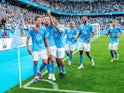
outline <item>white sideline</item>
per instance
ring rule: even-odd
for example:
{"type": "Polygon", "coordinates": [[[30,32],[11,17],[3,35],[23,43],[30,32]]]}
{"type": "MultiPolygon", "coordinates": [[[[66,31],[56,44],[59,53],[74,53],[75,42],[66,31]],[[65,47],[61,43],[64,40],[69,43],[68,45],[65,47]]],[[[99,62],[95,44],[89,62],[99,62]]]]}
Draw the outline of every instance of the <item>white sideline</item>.
{"type": "MultiPolygon", "coordinates": [[[[29,84],[30,86],[33,82],[33,80],[30,81],[22,86],[22,88],[26,89],[37,90],[50,91],[63,92],[64,92],[68,93],[66,92],[70,93],[68,92],[73,93],[99,93],[97,92],[91,92],[83,91],[69,90],[58,89],[58,86],[55,82],[48,80],[43,79],[43,80],[40,81],[45,81],[53,85],[53,89],[47,88],[43,88],[29,87],[29,84]]],[[[43,72],[42,74],[44,77],[45,73],[46,75],[48,71],[47,70],[43,72]]],[[[62,60],[64,61],[68,59],[68,57],[66,57],[62,60]]],[[[97,38],[93,38],[91,41],[91,42],[98,38],[97,36],[97,38]]],[[[79,51],[77,50],[72,53],[74,54],[78,52],[79,51]]]]}
{"type": "MultiPolygon", "coordinates": [[[[110,45],[108,44],[92,44],[95,45],[110,45]]],[[[118,44],[123,46],[124,44],[118,44]]]]}
{"type": "Polygon", "coordinates": [[[39,88],[31,87],[25,87],[25,89],[40,90],[45,91],[52,91],[56,92],[54,91],[59,92],[72,93],[99,93],[97,92],[92,92],[80,91],[72,90],[68,90],[56,89],[43,88],[39,88]]]}

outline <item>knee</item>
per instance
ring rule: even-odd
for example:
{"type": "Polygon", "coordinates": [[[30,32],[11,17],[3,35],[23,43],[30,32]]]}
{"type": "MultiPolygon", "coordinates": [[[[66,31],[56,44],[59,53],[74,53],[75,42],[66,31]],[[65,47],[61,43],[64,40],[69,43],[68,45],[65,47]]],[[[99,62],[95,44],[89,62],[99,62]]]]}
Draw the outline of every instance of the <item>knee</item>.
{"type": "Polygon", "coordinates": [[[47,65],[49,63],[45,62],[44,61],[44,65],[47,65]]]}
{"type": "Polygon", "coordinates": [[[37,65],[39,63],[36,61],[34,61],[34,65],[37,65]]]}
{"type": "Polygon", "coordinates": [[[49,64],[48,63],[48,60],[44,60],[43,63],[45,65],[49,64]]]}
{"type": "Polygon", "coordinates": [[[66,51],[66,54],[68,54],[68,51],[66,51]]]}
{"type": "Polygon", "coordinates": [[[88,52],[86,52],[86,55],[89,56],[91,54],[88,52]]]}
{"type": "Polygon", "coordinates": [[[84,53],[80,52],[80,56],[81,55],[84,53]]]}
{"type": "Polygon", "coordinates": [[[51,57],[50,59],[52,62],[52,64],[55,60],[55,57],[51,57]]]}
{"type": "Polygon", "coordinates": [[[73,51],[70,51],[70,54],[73,54],[73,51]]]}

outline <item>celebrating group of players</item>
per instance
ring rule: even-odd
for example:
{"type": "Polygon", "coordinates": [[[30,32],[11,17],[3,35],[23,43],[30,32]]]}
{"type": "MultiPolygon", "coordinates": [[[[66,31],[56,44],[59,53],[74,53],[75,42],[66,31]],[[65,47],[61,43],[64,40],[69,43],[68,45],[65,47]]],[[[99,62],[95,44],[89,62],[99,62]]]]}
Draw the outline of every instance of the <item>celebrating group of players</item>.
{"type": "MultiPolygon", "coordinates": [[[[62,78],[66,77],[65,76],[65,68],[63,60],[66,51],[69,61],[68,59],[68,65],[71,65],[73,55],[73,51],[76,49],[75,44],[78,38],[79,38],[78,48],[80,52],[80,66],[77,68],[79,69],[83,68],[83,51],[87,52],[86,53],[86,54],[90,60],[93,67],[95,64],[92,56],[90,53],[90,41],[94,35],[94,31],[92,25],[88,23],[88,18],[86,17],[82,17],[83,24],[80,25],[79,30],[78,32],[76,28],[75,29],[75,24],[73,21],[69,23],[69,27],[65,29],[65,27],[64,26],[60,24],[58,19],[52,17],[50,11],[46,11],[48,15],[43,18],[40,16],[36,16],[34,20],[35,20],[35,27],[34,25],[30,31],[29,31],[26,42],[28,52],[32,55],[34,63],[33,69],[34,71],[34,80],[35,84],[40,79],[42,79],[42,75],[41,73],[42,71],[45,67],[46,65],[48,72],[48,79],[54,81],[56,80],[55,75],[55,63],[56,61],[60,72],[59,75],[62,78]],[[42,63],[39,70],[38,70],[37,66],[39,58],[42,59],[42,63]],[[30,36],[32,40],[32,50],[30,50],[29,44],[30,36]],[[66,34],[66,45],[64,45],[63,41],[66,34]],[[43,25],[42,23],[43,21],[43,25]]],[[[110,35],[110,41],[109,48],[111,52],[112,60],[113,62],[115,59],[116,56],[117,61],[119,59],[119,55],[117,51],[120,33],[120,29],[117,27],[116,26],[116,22],[114,19],[111,24],[112,24],[112,26],[107,32],[108,35],[110,35]],[[115,56],[114,55],[115,53],[115,56]]]]}

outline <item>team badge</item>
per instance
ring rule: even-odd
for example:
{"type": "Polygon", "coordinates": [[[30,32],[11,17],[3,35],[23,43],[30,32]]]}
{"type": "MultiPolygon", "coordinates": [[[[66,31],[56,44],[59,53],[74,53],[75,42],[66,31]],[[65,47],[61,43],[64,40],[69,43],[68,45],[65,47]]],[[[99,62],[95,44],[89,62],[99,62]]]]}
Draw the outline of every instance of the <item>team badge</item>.
{"type": "Polygon", "coordinates": [[[39,34],[36,35],[36,40],[40,41],[42,38],[43,37],[39,34]]]}

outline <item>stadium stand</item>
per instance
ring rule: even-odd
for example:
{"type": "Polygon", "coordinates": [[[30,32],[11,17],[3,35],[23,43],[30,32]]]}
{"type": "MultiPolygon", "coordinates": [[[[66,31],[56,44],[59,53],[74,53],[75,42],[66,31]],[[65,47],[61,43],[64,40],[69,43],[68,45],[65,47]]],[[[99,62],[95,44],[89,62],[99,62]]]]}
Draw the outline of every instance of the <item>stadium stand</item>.
{"type": "Polygon", "coordinates": [[[124,13],[123,4],[124,6],[124,1],[122,0],[109,0],[105,1],[103,0],[99,2],[100,1],[88,2],[81,2],[83,1],[79,2],[74,2],[70,1],[62,2],[56,2],[52,0],[31,0],[29,1],[33,1],[37,3],[53,9],[60,12],[66,11],[64,12],[79,13],[87,13],[102,12],[121,12],[123,11],[124,13]]]}
{"type": "MultiPolygon", "coordinates": [[[[12,1],[11,0],[5,4],[0,3],[0,11],[3,11],[0,14],[0,38],[4,38],[8,37],[8,38],[12,37],[13,32],[16,24],[20,24],[20,29],[25,32],[25,34],[27,33],[29,29],[31,24],[33,24],[33,20],[35,16],[35,15],[39,15],[39,14],[43,16],[47,14],[44,11],[36,9],[30,8],[31,7],[25,8],[24,6],[20,6],[11,4],[12,1]],[[8,36],[4,36],[5,34],[4,32],[8,33],[6,35],[8,36]]],[[[76,13],[74,12],[84,13],[91,12],[89,13],[96,12],[103,12],[116,11],[120,11],[120,12],[124,11],[123,7],[124,3],[124,2],[119,0],[111,2],[109,1],[105,1],[101,3],[94,1],[96,2],[92,2],[92,4],[90,4],[87,2],[79,3],[81,2],[58,2],[54,3],[50,0],[44,1],[46,0],[29,0],[34,2],[39,3],[43,5],[52,9],[54,9],[58,11],[62,11],[71,12],[76,13]],[[74,4],[76,6],[77,8],[74,8],[74,4]]],[[[90,17],[89,16],[89,21],[92,23],[99,23],[101,27],[101,30],[106,30],[109,25],[109,21],[113,18],[115,18],[117,19],[119,24],[122,29],[124,29],[124,17],[122,16],[114,16],[108,15],[106,16],[102,16],[96,17],[98,16],[90,17]]],[[[77,29],[80,23],[81,25],[81,16],[58,16],[60,20],[61,23],[66,26],[68,25],[68,22],[73,21],[75,21],[77,29]]]]}

